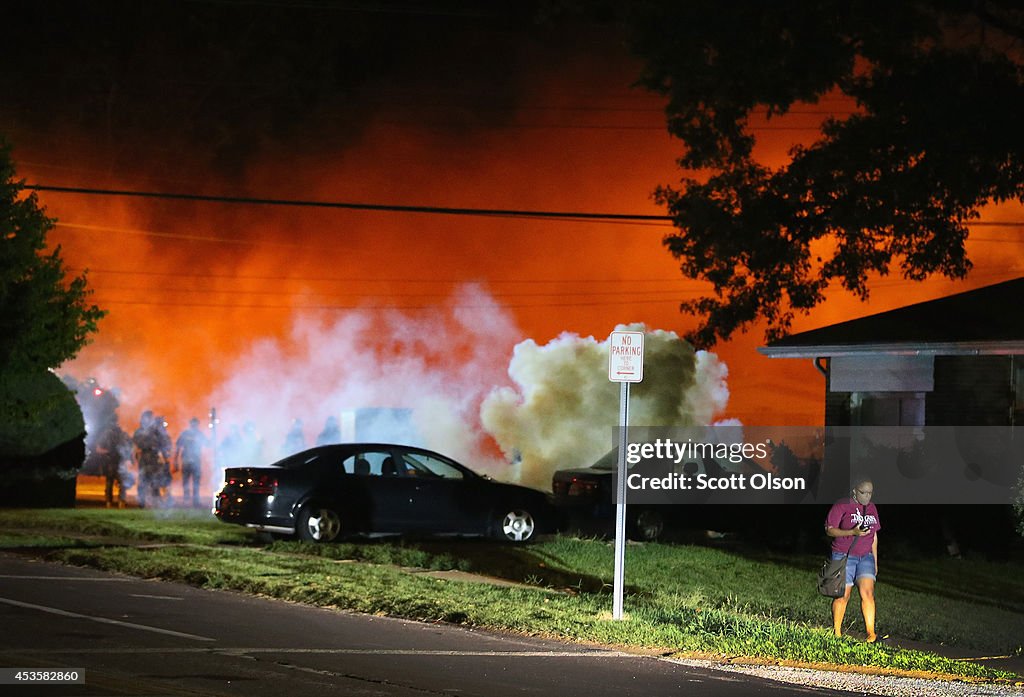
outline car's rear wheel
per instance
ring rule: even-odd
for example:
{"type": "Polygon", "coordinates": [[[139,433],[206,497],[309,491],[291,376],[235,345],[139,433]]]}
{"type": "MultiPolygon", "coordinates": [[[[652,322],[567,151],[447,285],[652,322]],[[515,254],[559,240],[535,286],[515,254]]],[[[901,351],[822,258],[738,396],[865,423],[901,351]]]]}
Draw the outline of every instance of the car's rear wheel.
{"type": "Polygon", "coordinates": [[[529,542],[535,535],[537,527],[534,517],[528,510],[516,508],[509,510],[499,517],[497,521],[496,532],[497,539],[519,544],[529,542]]]}
{"type": "Polygon", "coordinates": [[[629,538],[639,541],[655,541],[659,539],[664,531],[665,524],[664,518],[660,512],[654,509],[644,508],[635,515],[629,528],[629,538]]]}
{"type": "Polygon", "coordinates": [[[315,504],[306,505],[301,511],[298,519],[297,534],[301,540],[323,543],[335,541],[340,535],[342,528],[340,515],[331,508],[315,504]]]}

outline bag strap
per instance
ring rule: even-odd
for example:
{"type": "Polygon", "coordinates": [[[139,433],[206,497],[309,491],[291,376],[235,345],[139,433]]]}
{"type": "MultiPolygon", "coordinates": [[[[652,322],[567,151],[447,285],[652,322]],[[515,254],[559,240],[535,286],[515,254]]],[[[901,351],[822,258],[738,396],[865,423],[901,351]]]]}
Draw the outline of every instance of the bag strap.
{"type": "MultiPolygon", "coordinates": [[[[852,535],[853,538],[844,556],[846,558],[848,558],[853,547],[856,543],[857,539],[857,535],[852,535]]],[[[858,514],[863,515],[858,507],[858,514]]]]}
{"type": "MultiPolygon", "coordinates": [[[[855,545],[857,541],[857,536],[853,534],[852,538],[853,538],[849,547],[848,548],[845,556],[848,558],[852,549],[855,545]]],[[[858,514],[862,516],[862,520],[864,515],[859,508],[857,510],[858,514]]]]}

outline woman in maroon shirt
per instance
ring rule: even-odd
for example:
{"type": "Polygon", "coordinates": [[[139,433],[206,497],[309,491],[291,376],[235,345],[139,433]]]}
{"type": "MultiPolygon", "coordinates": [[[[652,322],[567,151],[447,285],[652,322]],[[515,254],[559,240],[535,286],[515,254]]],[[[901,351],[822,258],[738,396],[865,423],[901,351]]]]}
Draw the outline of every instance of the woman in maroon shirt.
{"type": "Polygon", "coordinates": [[[857,584],[866,631],[866,642],[876,642],[875,623],[875,604],[874,589],[878,566],[878,532],[881,528],[877,509],[871,501],[873,493],[873,482],[865,478],[856,481],[849,497],[836,502],[831,508],[825,522],[826,534],[833,538],[832,549],[832,559],[841,559],[848,552],[845,593],[843,597],[834,599],[831,606],[834,632],[836,636],[841,636],[842,623],[853,585],[857,584]]]}

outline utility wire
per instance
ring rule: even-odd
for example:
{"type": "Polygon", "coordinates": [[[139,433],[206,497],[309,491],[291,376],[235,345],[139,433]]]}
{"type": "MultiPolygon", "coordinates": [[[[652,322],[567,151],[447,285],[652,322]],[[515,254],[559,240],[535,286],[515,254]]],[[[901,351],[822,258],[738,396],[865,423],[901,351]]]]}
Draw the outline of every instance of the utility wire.
{"type": "MultiPolygon", "coordinates": [[[[440,215],[495,217],[640,224],[659,226],[671,226],[673,217],[667,215],[507,209],[402,205],[292,199],[279,199],[136,190],[102,189],[31,184],[25,184],[22,188],[29,190],[87,195],[132,197],[250,205],[323,208],[440,215]]],[[[57,223],[69,228],[124,232],[195,240],[251,244],[255,242],[203,236],[187,235],[69,223],[57,223]]],[[[1024,221],[967,221],[966,227],[1024,227],[1024,221]]]]}
{"type": "Polygon", "coordinates": [[[305,248],[309,246],[299,243],[282,242],[270,240],[247,240],[213,236],[196,235],[192,234],[163,232],[157,231],[71,223],[67,223],[58,221],[55,227],[73,230],[91,232],[114,232],[123,234],[182,240],[196,242],[209,242],[221,244],[231,244],[253,246],[266,246],[300,248],[305,248]]]}
{"type": "Polygon", "coordinates": [[[672,217],[664,215],[654,215],[560,211],[473,208],[463,207],[418,206],[290,199],[278,199],[135,190],[105,189],[55,186],[38,184],[26,184],[22,188],[29,190],[100,196],[113,196],[252,205],[321,208],[462,216],[526,218],[564,220],[643,222],[670,222],[672,217]]]}
{"type": "MultiPolygon", "coordinates": [[[[428,305],[314,305],[227,303],[229,304],[176,302],[137,300],[106,300],[98,302],[102,305],[155,306],[161,307],[190,308],[291,310],[377,311],[382,310],[421,311],[435,311],[448,309],[447,305],[432,304],[428,305]]],[[[679,300],[674,298],[663,299],[633,299],[598,301],[580,301],[550,302],[527,304],[503,304],[499,307],[504,310],[513,309],[540,309],[556,307],[573,307],[619,305],[634,305],[671,302],[678,304],[679,300]]],[[[495,305],[487,304],[460,304],[452,306],[456,309],[479,309],[493,311],[495,305]]]]}
{"type": "MultiPolygon", "coordinates": [[[[487,293],[489,297],[498,299],[511,298],[538,298],[599,297],[612,296],[626,299],[631,298],[671,295],[670,299],[680,294],[702,293],[705,291],[693,289],[654,289],[652,290],[602,291],[585,290],[575,291],[570,290],[506,292],[487,293]]],[[[175,288],[161,287],[160,294],[191,294],[245,296],[305,297],[322,298],[326,293],[314,291],[245,290],[235,288],[227,289],[175,288]]],[[[394,293],[363,293],[354,291],[346,293],[327,293],[335,299],[348,298],[381,298],[385,299],[404,298],[414,298],[424,300],[435,298],[445,299],[452,296],[447,293],[436,292],[430,293],[402,292],[394,293]]],[[[134,286],[104,286],[95,290],[103,295],[110,292],[152,292],[152,287],[134,286]]]]}
{"type": "MultiPolygon", "coordinates": [[[[472,284],[476,282],[470,279],[395,277],[246,275],[170,272],[67,266],[67,270],[77,274],[87,272],[94,275],[112,275],[148,278],[193,279],[204,281],[225,280],[229,281],[286,282],[298,284],[317,283],[342,284],[366,284],[435,285],[472,284]]],[[[643,283],[670,284],[675,285],[705,282],[684,277],[680,275],[673,278],[550,278],[512,279],[488,278],[480,283],[487,286],[498,285],[522,285],[531,286],[542,285],[599,284],[603,286],[626,283],[632,286],[643,283]]],[[[1023,269],[1015,266],[971,273],[973,279],[1000,277],[1012,273],[1020,273],[1023,269]]],[[[882,278],[873,283],[873,287],[886,286],[913,285],[919,282],[896,278],[882,278]]],[[[697,292],[690,288],[675,287],[655,289],[615,291],[619,293],[676,292],[697,292]]],[[[199,292],[221,293],[231,292],[231,289],[209,288],[199,292]]],[[[100,291],[125,289],[104,284],[95,290],[100,291]]],[[[278,294],[291,294],[286,290],[277,290],[278,294]]],[[[587,290],[567,294],[589,294],[587,290]]],[[[137,290],[152,290],[152,287],[141,287],[137,290]]]]}
{"type": "MultiPolygon", "coordinates": [[[[167,232],[59,221],[54,225],[61,229],[91,233],[114,233],[198,242],[267,247],[265,246],[309,249],[309,244],[260,239],[238,239],[217,236],[167,232]]],[[[673,227],[669,222],[639,222],[608,220],[580,220],[555,218],[551,222],[566,222],[591,225],[622,225],[645,227],[654,227],[668,229],[673,227]]],[[[977,226],[1017,228],[1017,232],[1024,231],[1024,221],[1002,221],[1000,222],[976,222],[968,223],[969,227],[977,226]]],[[[1020,244],[1016,240],[971,235],[968,241],[999,244],[1020,244]]],[[[114,273],[123,273],[123,271],[110,271],[114,273]]]]}
{"type": "MultiPolygon", "coordinates": [[[[78,273],[87,271],[91,274],[112,274],[151,277],[210,279],[218,279],[238,281],[289,281],[296,282],[363,283],[444,284],[473,282],[439,278],[393,277],[324,276],[246,275],[203,273],[164,272],[144,270],[114,269],[68,266],[67,270],[78,273]]],[[[606,285],[612,283],[679,283],[688,281],[683,276],[678,276],[671,278],[548,278],[514,279],[486,278],[486,284],[562,284],[595,283],[606,285]]]]}

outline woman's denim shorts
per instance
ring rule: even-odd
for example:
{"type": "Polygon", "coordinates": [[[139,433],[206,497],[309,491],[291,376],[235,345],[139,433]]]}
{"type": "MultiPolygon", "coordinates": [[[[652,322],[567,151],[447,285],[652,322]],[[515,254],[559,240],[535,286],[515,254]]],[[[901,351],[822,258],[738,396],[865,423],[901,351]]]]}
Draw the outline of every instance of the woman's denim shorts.
{"type": "MultiPolygon", "coordinates": [[[[854,585],[856,579],[863,578],[876,579],[876,569],[874,555],[870,552],[862,556],[849,556],[847,560],[845,584],[848,586],[854,585]]],[[[841,559],[844,555],[843,553],[832,551],[832,560],[841,559]]]]}

